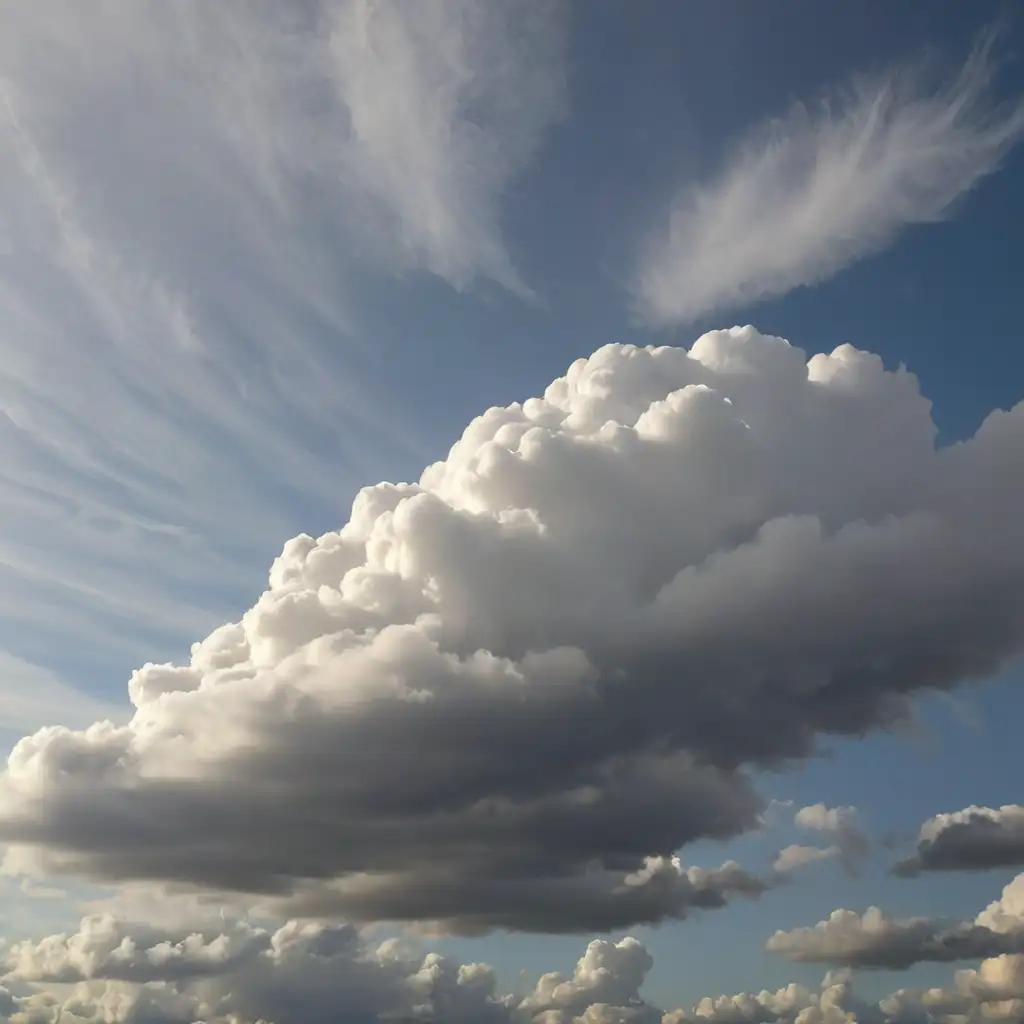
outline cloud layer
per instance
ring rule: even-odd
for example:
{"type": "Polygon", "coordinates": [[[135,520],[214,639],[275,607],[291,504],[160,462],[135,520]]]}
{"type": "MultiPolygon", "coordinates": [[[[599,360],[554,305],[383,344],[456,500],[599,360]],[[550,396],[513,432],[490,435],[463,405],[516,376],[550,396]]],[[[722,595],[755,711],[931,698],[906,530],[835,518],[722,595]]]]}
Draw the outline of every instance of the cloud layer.
{"type": "Polygon", "coordinates": [[[1024,984],[1024,956],[1001,956],[984,960],[976,970],[959,971],[948,989],[899,989],[875,1004],[857,998],[848,975],[831,972],[817,989],[793,983],[777,990],[703,997],[692,1007],[663,1011],[643,998],[642,988],[654,959],[636,938],[591,941],[570,975],[546,973],[525,993],[501,993],[494,970],[482,962],[463,964],[393,939],[375,945],[350,926],[291,921],[269,929],[239,922],[231,930],[182,933],[106,918],[86,918],[77,932],[19,944],[7,954],[6,988],[0,988],[0,1015],[15,1024],[57,1024],[58,1020],[119,1024],[190,1024],[194,1021],[297,1024],[416,1021],[444,1024],[676,1024],[937,1024],[953,1013],[967,1020],[1018,1019],[1024,984]]]}
{"type": "Polygon", "coordinates": [[[930,409],[912,376],[848,346],[810,359],[784,341],[745,328],[706,334],[690,349],[606,346],[525,404],[489,410],[417,484],[382,484],[362,490],[342,531],[290,540],[270,572],[270,586],[248,613],[195,645],[190,665],[144,665],[128,684],[136,712],[130,725],[42,730],[17,744],[0,785],[0,837],[40,868],[110,879],[164,879],[267,894],[295,910],[362,920],[441,921],[449,929],[596,930],[674,917],[762,891],[765,883],[736,866],[691,870],[670,854],[695,839],[729,837],[757,826],[762,805],[744,770],[811,756],[828,734],[857,734],[907,715],[912,694],[986,676],[1019,650],[1024,631],[1024,481],[1016,471],[1024,452],[1024,406],[991,416],[971,441],[936,451],[930,409]]]}
{"type": "Polygon", "coordinates": [[[843,94],[812,109],[799,105],[785,117],[763,124],[711,181],[683,186],[667,211],[665,227],[653,235],[641,257],[633,286],[638,312],[651,326],[690,322],[717,310],[741,307],[828,279],[852,263],[884,247],[908,226],[944,219],[954,202],[1000,165],[1003,156],[1024,136],[1024,104],[1019,97],[1003,106],[992,92],[994,32],[982,38],[957,77],[933,90],[919,69],[902,69],[883,77],[857,79],[843,94]]]}

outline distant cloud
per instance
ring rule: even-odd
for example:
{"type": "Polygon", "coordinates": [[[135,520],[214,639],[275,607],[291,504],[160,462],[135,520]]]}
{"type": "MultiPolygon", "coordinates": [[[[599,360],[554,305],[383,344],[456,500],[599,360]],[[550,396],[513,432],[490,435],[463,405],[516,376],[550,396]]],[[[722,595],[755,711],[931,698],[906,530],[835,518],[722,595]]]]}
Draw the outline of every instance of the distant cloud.
{"type": "Polygon", "coordinates": [[[870,851],[870,842],[858,810],[853,806],[829,807],[820,803],[801,808],[795,813],[794,822],[798,828],[818,832],[833,840],[837,853],[846,869],[852,874],[858,874],[870,851]]]}
{"type": "Polygon", "coordinates": [[[651,326],[688,322],[718,310],[741,307],[828,279],[847,266],[887,245],[907,226],[938,221],[947,216],[956,200],[998,167],[1003,157],[1024,135],[1024,102],[1018,97],[1002,106],[991,95],[993,31],[983,37],[956,78],[932,91],[918,69],[902,69],[883,77],[857,79],[839,96],[810,109],[800,104],[786,116],[763,125],[711,181],[685,184],[672,201],[663,226],[652,235],[640,259],[633,286],[638,312],[651,326]]]}
{"type": "Polygon", "coordinates": [[[922,824],[916,853],[896,864],[893,870],[896,875],[911,876],[931,871],[986,870],[995,868],[1024,866],[1024,807],[1017,805],[1005,805],[998,808],[972,806],[955,812],[936,815],[922,824]]]}
{"type": "Polygon", "coordinates": [[[773,870],[780,874],[787,874],[814,863],[835,858],[839,856],[841,852],[838,846],[818,847],[796,844],[792,844],[780,850],[773,863],[773,870]]]}
{"type": "Polygon", "coordinates": [[[966,922],[951,922],[929,917],[889,918],[879,908],[871,907],[862,915],[850,910],[835,910],[828,919],[813,926],[777,932],[767,941],[766,948],[799,962],[827,964],[842,967],[901,970],[921,962],[950,962],[979,959],[1009,952],[1016,953],[1024,951],[1024,928],[1011,932],[1001,932],[966,922]]]}
{"type": "Polygon", "coordinates": [[[387,1019],[414,1020],[428,1010],[439,1024],[511,1024],[511,998],[497,995],[494,970],[483,964],[460,964],[438,955],[407,952],[394,942],[369,947],[352,927],[293,921],[269,930],[242,924],[228,932],[198,931],[184,934],[111,918],[85,918],[77,932],[14,945],[8,954],[8,984],[31,982],[69,985],[60,994],[37,988],[13,998],[15,1021],[57,1022],[67,1015],[77,1020],[116,1022],[160,1021],[164,1024],[185,1024],[197,1020],[274,1021],[287,1024],[332,1020],[345,1024],[387,1019]]]}
{"type": "MultiPolygon", "coordinates": [[[[519,1009],[534,1014],[550,1011],[559,1011],[575,1017],[583,1014],[593,1003],[617,1006],[637,1005],[640,1001],[640,989],[654,962],[646,947],[634,937],[627,937],[616,943],[602,940],[592,941],[569,979],[558,973],[547,973],[540,978],[534,990],[521,1001],[519,1009]]],[[[660,1015],[654,1012],[652,1021],[657,1022],[660,1015]]]]}
{"type": "MultiPolygon", "coordinates": [[[[173,926],[104,913],[86,917],[70,932],[11,942],[0,951],[4,988],[0,988],[0,1014],[19,1024],[55,1024],[68,1017],[92,1024],[227,1022],[298,1024],[327,1020],[350,1024],[382,1020],[429,1021],[441,1024],[849,1024],[941,1024],[954,1012],[975,1020],[998,1018],[1006,1001],[1024,997],[1024,956],[1001,955],[984,959],[977,970],[959,971],[948,988],[900,989],[873,1003],[857,998],[849,969],[828,971],[818,988],[792,983],[775,990],[704,996],[690,1009],[662,1010],[644,997],[643,988],[655,959],[636,937],[590,941],[571,973],[545,972],[526,993],[502,993],[495,970],[485,963],[464,963],[423,949],[408,939],[374,939],[350,925],[312,920],[256,923],[241,918],[215,924],[207,915],[173,926]]],[[[904,967],[911,961],[905,952],[935,932],[910,921],[890,921],[875,910],[862,917],[848,913],[822,944],[821,926],[814,930],[817,945],[789,933],[817,953],[795,959],[816,959],[830,943],[830,959],[850,959],[850,950],[873,944],[873,959],[856,958],[860,966],[904,967]]],[[[931,949],[932,959],[953,959],[942,946],[931,949]]]]}
{"type": "Polygon", "coordinates": [[[835,910],[827,919],[812,926],[776,932],[765,945],[769,951],[781,953],[795,961],[828,964],[839,967],[902,970],[920,962],[950,962],[1024,954],[1024,875],[1020,875],[1004,888],[1001,898],[991,904],[972,921],[953,921],[936,917],[892,918],[874,906],[861,915],[846,909],[835,910]]]}
{"type": "MultiPolygon", "coordinates": [[[[193,1021],[298,1024],[320,1021],[357,1024],[373,1021],[429,1021],[440,1024],[830,1024],[854,1020],[929,1023],[928,1000],[903,991],[887,998],[890,1011],[882,1017],[877,1006],[858,1000],[848,978],[830,972],[817,991],[793,983],[774,992],[704,997],[691,1009],[662,1010],[645,999],[641,990],[654,961],[644,944],[633,937],[591,941],[569,975],[548,971],[526,995],[500,992],[496,972],[485,963],[463,963],[392,938],[373,945],[352,926],[292,921],[265,928],[243,923],[223,931],[199,928],[187,933],[107,917],[83,919],[77,931],[14,944],[7,953],[6,988],[0,990],[0,1013],[18,1024],[55,1024],[70,1017],[85,1024],[189,1024],[193,1021]]],[[[981,1006],[980,986],[973,995],[960,997],[967,1006],[981,1006]]]]}
{"type": "MultiPolygon", "coordinates": [[[[815,755],[823,735],[857,735],[904,719],[914,695],[994,672],[1021,651],[1020,610],[1024,596],[1024,479],[1017,471],[1024,429],[1024,405],[993,415],[964,443],[937,450],[931,410],[914,377],[848,345],[812,358],[780,339],[740,328],[706,334],[688,350],[610,345],[575,363],[538,398],[485,412],[415,484],[380,483],[360,491],[342,530],[289,540],[252,609],[195,645],[187,665],[145,664],[128,683],[136,714],[130,724],[43,730],[19,742],[0,781],[0,837],[39,869],[107,880],[149,879],[256,893],[287,915],[329,915],[357,921],[414,921],[468,934],[496,927],[532,931],[599,931],[673,918],[761,893],[768,882],[731,863],[704,870],[668,854],[702,838],[726,839],[759,827],[763,805],[749,770],[815,755]]],[[[852,811],[820,805],[801,816],[840,847],[851,833],[852,811]]]]}

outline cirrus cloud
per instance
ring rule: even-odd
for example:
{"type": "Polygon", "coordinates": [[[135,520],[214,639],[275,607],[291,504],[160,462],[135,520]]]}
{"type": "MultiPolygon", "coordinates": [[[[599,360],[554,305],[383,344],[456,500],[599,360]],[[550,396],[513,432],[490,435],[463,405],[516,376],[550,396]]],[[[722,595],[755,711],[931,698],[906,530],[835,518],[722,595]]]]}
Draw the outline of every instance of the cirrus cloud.
{"type": "Polygon", "coordinates": [[[849,265],[889,244],[904,228],[945,219],[956,201],[997,168],[1006,154],[1024,135],[1024,102],[1018,96],[1003,105],[992,95],[994,33],[984,35],[957,76],[933,90],[916,68],[901,68],[888,75],[855,79],[840,96],[811,108],[799,104],[787,116],[764,123],[710,182],[683,186],[667,210],[665,226],[650,237],[632,284],[637,307],[645,322],[658,326],[695,320],[717,310],[744,306],[826,280],[849,265]]]}

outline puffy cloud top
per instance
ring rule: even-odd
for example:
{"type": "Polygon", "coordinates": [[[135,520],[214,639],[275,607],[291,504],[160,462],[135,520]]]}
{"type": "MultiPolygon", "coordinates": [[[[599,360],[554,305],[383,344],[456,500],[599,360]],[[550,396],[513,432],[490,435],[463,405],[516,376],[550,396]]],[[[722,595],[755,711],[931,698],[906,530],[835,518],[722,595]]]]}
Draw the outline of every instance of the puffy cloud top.
{"type": "Polygon", "coordinates": [[[704,997],[690,1010],[680,1008],[664,1013],[640,994],[653,958],[636,938],[591,941],[570,977],[545,973],[526,997],[499,993],[495,971],[484,963],[460,963],[433,952],[425,954],[394,938],[374,947],[352,926],[293,920],[267,931],[239,921],[226,930],[198,929],[182,943],[182,932],[105,915],[84,919],[78,932],[25,943],[7,954],[9,988],[0,988],[0,1013],[16,1024],[53,1024],[67,1020],[101,1024],[190,1024],[198,1019],[218,1024],[251,1024],[270,1020],[286,1024],[366,1024],[371,1021],[433,1022],[437,1024],[790,1024],[932,1024],[962,1013],[970,1020],[1018,1018],[1024,989],[1024,956],[999,956],[982,961],[978,969],[958,972],[950,989],[897,990],[876,1004],[860,1001],[852,989],[850,971],[828,972],[817,991],[793,983],[778,990],[704,997]],[[186,947],[203,955],[168,956],[165,951],[186,947]],[[54,983],[61,980],[64,988],[33,987],[26,981],[54,983]]]}
{"type": "Polygon", "coordinates": [[[922,824],[916,853],[895,866],[895,874],[910,876],[929,871],[958,870],[982,870],[999,867],[1015,867],[1024,865],[1024,807],[1017,805],[1005,805],[999,808],[972,806],[958,811],[936,815],[922,824]]]}
{"type": "Polygon", "coordinates": [[[25,848],[43,867],[109,879],[158,879],[268,894],[301,913],[338,914],[357,920],[438,920],[455,929],[602,930],[686,914],[765,887],[735,865],[695,872],[670,855],[690,841],[756,828],[763,805],[745,771],[812,755],[827,734],[857,734],[905,715],[912,694],[986,676],[1019,651],[1024,635],[1024,406],[992,415],[970,441],[937,451],[930,409],[914,377],[848,345],[815,357],[748,327],[705,334],[689,349],[606,345],[526,403],[487,410],[416,484],[381,484],[361,490],[342,530],[290,540],[271,569],[268,589],[245,615],[195,645],[188,666],[144,665],[128,684],[135,712],[130,724],[42,730],[17,744],[0,785],[0,840],[25,848]]]}
{"type": "Polygon", "coordinates": [[[888,918],[878,907],[871,907],[862,916],[851,910],[835,910],[828,919],[813,926],[777,932],[768,940],[767,949],[782,953],[795,961],[823,963],[854,967],[900,970],[922,961],[945,962],[975,959],[1024,950],[1024,929],[1001,932],[969,922],[951,922],[925,917],[898,919],[888,918]]]}
{"type": "Polygon", "coordinates": [[[944,962],[990,958],[995,962],[1024,953],[1024,875],[1019,875],[1005,887],[1000,899],[992,903],[972,921],[953,921],[931,917],[892,918],[876,907],[871,907],[862,915],[843,909],[833,911],[829,918],[814,925],[775,933],[768,941],[766,948],[783,954],[796,961],[826,963],[846,967],[902,969],[923,961],[944,962]]]}

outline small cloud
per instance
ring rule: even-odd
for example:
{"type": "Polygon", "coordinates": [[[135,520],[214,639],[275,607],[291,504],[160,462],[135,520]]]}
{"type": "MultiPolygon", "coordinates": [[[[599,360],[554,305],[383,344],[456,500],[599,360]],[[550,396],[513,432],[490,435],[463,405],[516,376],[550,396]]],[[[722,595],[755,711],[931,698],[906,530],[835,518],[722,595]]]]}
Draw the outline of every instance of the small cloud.
{"type": "Polygon", "coordinates": [[[773,871],[779,874],[787,874],[813,863],[834,858],[841,855],[840,847],[834,846],[822,848],[818,847],[794,844],[786,847],[779,852],[773,864],[773,871]]]}
{"type": "Polygon", "coordinates": [[[834,848],[847,871],[854,875],[858,875],[870,852],[871,844],[858,810],[853,806],[829,807],[822,803],[801,808],[795,813],[794,822],[798,828],[823,834],[833,840],[834,848]]]}

